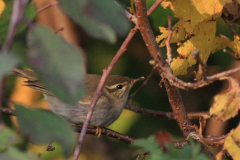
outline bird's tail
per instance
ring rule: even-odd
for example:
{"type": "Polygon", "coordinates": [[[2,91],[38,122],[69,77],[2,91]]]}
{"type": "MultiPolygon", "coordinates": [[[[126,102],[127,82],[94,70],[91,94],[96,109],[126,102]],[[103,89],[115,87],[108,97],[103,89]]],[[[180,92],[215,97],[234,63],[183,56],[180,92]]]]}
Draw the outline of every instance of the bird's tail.
{"type": "Polygon", "coordinates": [[[12,72],[13,74],[27,79],[28,80],[23,82],[25,82],[25,86],[27,86],[31,88],[35,89],[39,91],[49,95],[54,95],[49,91],[45,88],[45,87],[38,79],[35,73],[31,71],[27,70],[25,70],[14,68],[13,72],[12,72]]]}

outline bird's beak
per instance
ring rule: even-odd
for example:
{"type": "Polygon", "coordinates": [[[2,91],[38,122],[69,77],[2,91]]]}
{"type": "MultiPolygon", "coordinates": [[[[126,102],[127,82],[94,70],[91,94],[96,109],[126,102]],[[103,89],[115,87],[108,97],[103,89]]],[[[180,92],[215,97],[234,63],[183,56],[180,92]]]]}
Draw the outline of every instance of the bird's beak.
{"type": "Polygon", "coordinates": [[[141,78],[133,79],[132,82],[132,86],[134,84],[138,81],[145,79],[144,77],[139,77],[141,78]]]}

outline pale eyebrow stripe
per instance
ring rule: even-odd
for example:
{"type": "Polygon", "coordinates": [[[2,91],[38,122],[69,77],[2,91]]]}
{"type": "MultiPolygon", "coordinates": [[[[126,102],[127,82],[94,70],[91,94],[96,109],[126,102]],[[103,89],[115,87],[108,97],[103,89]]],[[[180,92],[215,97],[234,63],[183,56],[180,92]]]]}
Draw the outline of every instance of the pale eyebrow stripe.
{"type": "Polygon", "coordinates": [[[114,89],[119,85],[123,85],[123,86],[128,83],[126,82],[122,83],[121,83],[109,86],[106,85],[106,88],[110,89],[114,89]]]}

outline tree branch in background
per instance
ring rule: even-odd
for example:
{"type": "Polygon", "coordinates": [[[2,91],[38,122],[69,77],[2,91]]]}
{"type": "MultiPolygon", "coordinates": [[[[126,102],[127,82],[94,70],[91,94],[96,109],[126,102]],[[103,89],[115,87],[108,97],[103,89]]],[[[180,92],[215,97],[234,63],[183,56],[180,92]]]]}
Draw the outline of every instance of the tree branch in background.
{"type": "MultiPolygon", "coordinates": [[[[13,7],[10,22],[6,39],[3,44],[2,48],[1,49],[2,54],[7,54],[9,51],[13,41],[14,35],[17,29],[17,28],[21,22],[23,18],[24,12],[27,5],[30,1],[28,0],[15,0],[13,3],[13,7]]],[[[3,102],[4,97],[3,97],[5,81],[5,77],[2,77],[0,80],[0,108],[2,108],[3,102]]],[[[0,124],[1,122],[1,113],[0,115],[0,124]]]]}
{"type": "MultiPolygon", "coordinates": [[[[135,105],[130,102],[125,105],[125,109],[127,109],[134,112],[141,114],[154,116],[157,117],[161,117],[166,118],[170,120],[175,119],[174,113],[172,112],[166,112],[153,110],[147,109],[142,108],[135,105]]],[[[198,119],[202,117],[205,119],[209,119],[210,117],[210,116],[209,112],[189,112],[191,113],[187,113],[188,117],[191,119],[198,119]]]]}
{"type": "Polygon", "coordinates": [[[168,30],[169,34],[165,43],[166,44],[167,52],[167,56],[169,67],[172,61],[173,61],[172,58],[171,50],[170,43],[173,32],[172,29],[172,21],[171,23],[172,19],[171,15],[168,15],[168,30]]]}
{"type": "Polygon", "coordinates": [[[230,29],[233,35],[233,37],[237,36],[236,26],[235,22],[232,21],[228,18],[230,17],[228,17],[223,13],[221,17],[222,17],[222,18],[226,23],[230,29]]]}
{"type": "Polygon", "coordinates": [[[49,8],[58,4],[58,2],[55,2],[48,4],[44,6],[37,10],[37,12],[38,14],[43,11],[49,8]]]}

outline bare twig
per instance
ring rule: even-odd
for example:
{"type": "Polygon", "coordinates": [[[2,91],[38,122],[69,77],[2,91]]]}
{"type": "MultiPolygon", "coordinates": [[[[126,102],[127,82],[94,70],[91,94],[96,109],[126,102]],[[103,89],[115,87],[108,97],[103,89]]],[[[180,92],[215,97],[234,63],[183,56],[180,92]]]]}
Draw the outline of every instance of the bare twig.
{"type": "Polygon", "coordinates": [[[171,38],[173,33],[172,28],[172,21],[171,23],[172,19],[171,15],[168,15],[168,30],[169,34],[167,39],[165,43],[166,43],[167,53],[168,64],[170,65],[173,60],[172,59],[171,49],[170,44],[171,38]]]}
{"type": "Polygon", "coordinates": [[[53,32],[56,34],[64,30],[64,27],[61,27],[53,32]]]}
{"type": "MultiPolygon", "coordinates": [[[[88,125],[94,109],[97,102],[101,95],[101,91],[105,83],[107,78],[111,71],[113,67],[117,61],[126,49],[127,46],[132,38],[136,33],[138,30],[137,26],[136,28],[135,26],[130,32],[120,48],[111,62],[107,68],[103,70],[103,74],[98,86],[93,97],[91,105],[90,105],[88,113],[84,122],[82,131],[80,135],[76,146],[75,149],[73,157],[73,160],[77,160],[79,156],[84,137],[87,131],[88,125]]],[[[163,0],[159,0],[154,3],[154,5],[150,8],[152,9],[150,13],[152,13],[152,11],[155,10],[151,8],[156,8],[162,1],[163,0]]]]}
{"type": "Polygon", "coordinates": [[[224,78],[224,77],[228,76],[233,73],[240,71],[240,67],[238,67],[236,68],[219,73],[215,74],[211,76],[206,76],[206,80],[201,79],[201,80],[198,81],[193,83],[187,82],[185,82],[181,80],[174,76],[166,70],[164,70],[165,76],[168,80],[169,79],[171,85],[173,85],[179,88],[187,90],[191,89],[195,89],[203,87],[211,83],[212,83],[217,80],[223,80],[224,78]]]}
{"type": "Polygon", "coordinates": [[[38,14],[43,11],[47,9],[48,8],[49,8],[58,4],[58,0],[57,2],[54,2],[46,5],[37,10],[37,12],[38,14]]]}
{"type": "Polygon", "coordinates": [[[0,108],[1,112],[2,113],[14,116],[16,116],[15,111],[14,109],[6,108],[0,108]]]}
{"type": "Polygon", "coordinates": [[[137,18],[133,15],[131,14],[127,11],[125,11],[125,13],[126,17],[136,25],[137,25],[137,18]]]}
{"type": "Polygon", "coordinates": [[[227,16],[225,16],[224,12],[221,17],[222,17],[222,18],[226,23],[231,30],[232,33],[234,37],[237,36],[236,26],[235,23],[230,20],[229,19],[227,16]]]}
{"type": "Polygon", "coordinates": [[[200,117],[199,120],[199,134],[202,135],[203,135],[203,132],[206,125],[206,119],[204,117],[200,117]]]}
{"type": "Polygon", "coordinates": [[[13,11],[11,16],[10,23],[7,36],[5,41],[2,47],[1,51],[4,52],[8,52],[13,41],[14,35],[16,31],[16,30],[23,18],[24,13],[25,9],[25,8],[30,1],[31,0],[15,0],[14,2],[12,11],[13,11]]]}
{"type": "Polygon", "coordinates": [[[131,99],[129,101],[131,104],[135,96],[148,82],[152,76],[156,68],[155,65],[152,70],[146,79],[136,91],[132,94],[131,95],[131,99]]]}
{"type": "MultiPolygon", "coordinates": [[[[216,146],[223,145],[225,139],[227,135],[224,135],[220,136],[213,136],[205,138],[204,137],[204,142],[209,146],[216,146]]],[[[185,146],[189,144],[188,143],[187,141],[177,141],[179,142],[174,142],[172,143],[176,146],[174,147],[181,148],[185,146]]]]}
{"type": "Polygon", "coordinates": [[[233,52],[226,50],[228,49],[223,49],[223,52],[228,54],[232,57],[236,59],[235,60],[239,61],[240,60],[240,56],[239,58],[238,54],[236,54],[233,52]]]}
{"type": "MultiPolygon", "coordinates": [[[[126,142],[131,143],[136,140],[136,139],[120,133],[114,131],[106,128],[105,127],[103,131],[102,129],[101,135],[105,135],[119,140],[126,142]]],[[[96,133],[97,129],[95,128],[88,128],[86,133],[89,134],[96,135],[96,133]]],[[[75,130],[76,132],[81,133],[82,127],[80,126],[72,125],[72,126],[75,130]]]]}
{"type": "MultiPolygon", "coordinates": [[[[161,117],[166,118],[172,120],[170,119],[175,119],[175,117],[173,113],[174,112],[166,112],[153,110],[141,108],[135,105],[130,102],[125,105],[125,109],[127,109],[135,112],[138,113],[146,115],[149,115],[157,117],[161,117]]],[[[209,119],[210,117],[210,116],[209,112],[191,112],[186,114],[188,115],[190,119],[198,119],[202,117],[205,119],[209,119]]]]}
{"type": "Polygon", "coordinates": [[[155,9],[161,4],[163,0],[157,0],[151,7],[147,12],[147,14],[148,16],[152,14],[155,9]]]}
{"type": "Polygon", "coordinates": [[[206,70],[207,66],[202,60],[200,57],[200,51],[198,49],[194,49],[196,50],[193,50],[192,58],[194,59],[198,59],[197,60],[199,64],[199,73],[201,74],[203,81],[206,81],[207,77],[206,79],[206,70]]]}

